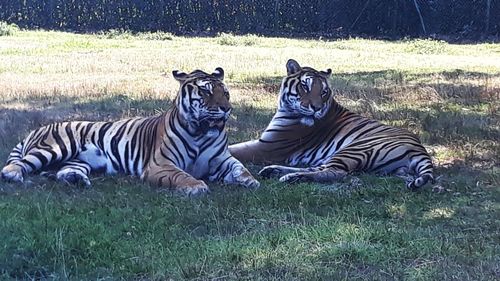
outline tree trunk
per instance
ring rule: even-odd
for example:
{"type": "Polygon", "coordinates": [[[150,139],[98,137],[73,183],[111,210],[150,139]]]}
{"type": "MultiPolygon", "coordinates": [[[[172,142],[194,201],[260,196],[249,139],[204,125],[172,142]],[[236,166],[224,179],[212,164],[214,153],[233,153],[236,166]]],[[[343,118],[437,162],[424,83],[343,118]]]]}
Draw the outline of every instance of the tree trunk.
{"type": "Polygon", "coordinates": [[[492,0],[486,0],[486,17],[485,22],[486,20],[485,29],[485,34],[487,35],[489,33],[490,17],[491,1],[492,0]]]}
{"type": "Polygon", "coordinates": [[[427,34],[423,18],[421,13],[420,8],[416,0],[413,1],[416,9],[419,16],[420,21],[422,29],[424,33],[425,36],[427,34]]]}

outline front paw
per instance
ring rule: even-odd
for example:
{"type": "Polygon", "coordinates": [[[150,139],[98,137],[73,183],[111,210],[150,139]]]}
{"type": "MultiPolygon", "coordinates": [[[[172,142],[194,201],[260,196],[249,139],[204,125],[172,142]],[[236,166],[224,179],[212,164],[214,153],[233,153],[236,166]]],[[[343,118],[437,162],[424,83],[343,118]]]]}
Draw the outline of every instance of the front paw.
{"type": "Polygon", "coordinates": [[[177,191],[181,192],[190,197],[198,196],[209,192],[209,189],[205,182],[201,181],[202,180],[198,180],[196,181],[188,182],[177,188],[177,191]]]}
{"type": "Polygon", "coordinates": [[[248,178],[244,178],[239,181],[241,185],[242,185],[247,188],[250,188],[255,189],[260,187],[260,182],[255,179],[256,178],[250,177],[246,177],[248,178]]]}
{"type": "Polygon", "coordinates": [[[290,173],[283,176],[279,179],[280,182],[293,183],[295,183],[308,180],[307,179],[307,177],[302,173],[290,173]]]}
{"type": "Polygon", "coordinates": [[[23,178],[23,172],[21,167],[17,165],[13,164],[10,164],[6,166],[1,170],[1,178],[7,181],[15,182],[19,182],[22,183],[24,179],[23,178]]]}
{"type": "Polygon", "coordinates": [[[279,165],[271,165],[265,167],[261,170],[260,170],[258,174],[263,177],[265,178],[278,177],[284,174],[284,173],[282,169],[279,165]]]}
{"type": "Polygon", "coordinates": [[[81,171],[77,169],[69,168],[65,168],[65,169],[58,171],[56,175],[57,180],[58,180],[69,185],[78,185],[81,183],[85,185],[86,187],[90,187],[91,183],[87,175],[81,171]]]}
{"type": "Polygon", "coordinates": [[[242,185],[247,188],[256,188],[260,187],[260,184],[245,167],[237,167],[232,171],[231,178],[227,181],[226,179],[226,183],[236,183],[242,185]]]}

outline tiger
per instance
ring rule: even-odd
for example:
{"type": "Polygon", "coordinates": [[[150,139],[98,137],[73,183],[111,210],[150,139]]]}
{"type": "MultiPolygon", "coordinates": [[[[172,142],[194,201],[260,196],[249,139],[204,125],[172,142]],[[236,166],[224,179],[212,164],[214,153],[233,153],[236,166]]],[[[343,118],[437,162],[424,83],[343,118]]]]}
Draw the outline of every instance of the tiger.
{"type": "Polygon", "coordinates": [[[181,191],[190,196],[206,193],[210,190],[204,180],[219,181],[229,184],[236,184],[249,188],[256,188],[261,185],[242,164],[228,152],[228,138],[224,128],[232,110],[228,88],[224,83],[224,70],[218,66],[212,74],[197,70],[187,73],[176,70],[172,71],[173,76],[181,85],[171,108],[164,113],[151,117],[139,117],[110,122],[94,122],[78,121],[55,123],[34,130],[12,150],[4,167],[1,171],[1,177],[6,180],[16,182],[23,182],[24,176],[37,171],[57,171],[51,176],[62,182],[87,186],[92,186],[89,178],[90,172],[103,172],[107,174],[121,173],[136,176],[153,185],[181,191]]]}
{"type": "Polygon", "coordinates": [[[382,124],[378,121],[364,117],[345,108],[335,101],[330,80],[332,70],[318,71],[310,67],[301,67],[297,61],[291,59],[286,62],[287,76],[282,80],[279,96],[278,108],[269,124],[258,139],[230,145],[229,150],[232,155],[244,163],[251,162],[258,164],[273,164],[263,168],[259,173],[262,177],[279,177],[280,182],[297,182],[301,181],[324,182],[338,181],[355,172],[370,172],[380,174],[393,174],[405,178],[407,187],[413,191],[430,181],[434,181],[432,160],[417,136],[404,129],[382,124]]]}

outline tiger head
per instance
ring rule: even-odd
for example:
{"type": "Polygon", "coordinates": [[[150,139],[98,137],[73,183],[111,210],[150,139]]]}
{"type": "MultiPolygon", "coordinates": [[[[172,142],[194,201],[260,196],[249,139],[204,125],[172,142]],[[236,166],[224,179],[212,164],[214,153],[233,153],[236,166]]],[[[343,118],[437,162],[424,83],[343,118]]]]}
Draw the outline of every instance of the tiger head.
{"type": "Polygon", "coordinates": [[[190,133],[196,135],[203,134],[209,136],[218,136],[223,129],[232,109],[229,100],[229,93],[227,87],[223,82],[224,72],[222,68],[218,67],[211,75],[200,70],[196,70],[188,74],[177,70],[173,71],[173,75],[176,80],[180,82],[181,86],[175,102],[183,122],[187,127],[190,133]]]}
{"type": "Polygon", "coordinates": [[[300,122],[307,126],[313,126],[316,120],[323,118],[330,108],[333,98],[331,87],[329,83],[329,78],[331,74],[331,68],[324,71],[318,71],[309,67],[301,67],[297,61],[291,59],[286,63],[287,75],[282,81],[280,92],[279,110],[301,117],[300,122]]]}

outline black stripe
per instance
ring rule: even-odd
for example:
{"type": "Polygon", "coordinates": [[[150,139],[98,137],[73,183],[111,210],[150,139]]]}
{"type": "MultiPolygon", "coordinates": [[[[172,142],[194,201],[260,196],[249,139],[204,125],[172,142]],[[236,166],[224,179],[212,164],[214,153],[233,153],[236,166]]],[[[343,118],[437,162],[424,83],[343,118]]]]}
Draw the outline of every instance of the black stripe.
{"type": "MultiPolygon", "coordinates": [[[[112,125],[112,123],[111,122],[107,122],[99,129],[98,134],[98,141],[97,145],[100,149],[104,151],[104,137],[105,135],[112,125]]],[[[95,132],[94,133],[95,135],[95,132]]]]}
{"type": "Polygon", "coordinates": [[[120,155],[119,148],[119,144],[123,137],[127,125],[130,121],[130,119],[126,120],[124,124],[121,124],[118,130],[112,138],[110,144],[111,152],[116,159],[120,167],[120,171],[126,171],[122,164],[122,155],[120,155]]]}
{"type": "Polygon", "coordinates": [[[129,162],[128,160],[130,159],[129,150],[129,143],[128,141],[125,145],[124,156],[124,169],[127,174],[135,174],[135,171],[132,171],[129,166],[129,162]]]}
{"type": "Polygon", "coordinates": [[[36,170],[36,166],[32,163],[25,159],[21,159],[20,162],[21,162],[29,166],[31,166],[29,167],[33,170],[36,170]]]}
{"type": "Polygon", "coordinates": [[[413,150],[408,150],[406,151],[397,157],[393,158],[392,159],[387,161],[384,163],[380,164],[373,168],[374,171],[379,170],[382,168],[387,166],[391,164],[401,160],[408,156],[408,154],[409,154],[413,152],[417,152],[413,150]]]}
{"type": "Polygon", "coordinates": [[[73,132],[71,128],[71,123],[69,123],[65,126],[65,130],[68,137],[70,141],[71,155],[73,155],[77,153],[76,145],[76,141],[74,137],[73,132]]]}
{"type": "Polygon", "coordinates": [[[344,144],[345,140],[352,135],[357,132],[362,128],[366,126],[368,122],[364,120],[363,119],[362,123],[353,128],[352,128],[337,141],[337,145],[336,146],[335,151],[338,151],[340,147],[344,144]]]}
{"type": "MultiPolygon", "coordinates": [[[[52,130],[52,135],[56,142],[59,147],[60,147],[61,151],[61,160],[63,161],[68,159],[68,151],[66,145],[66,144],[60,136],[58,128],[61,124],[57,124],[52,130]]],[[[53,163],[55,159],[52,159],[51,163],[53,163]]],[[[70,142],[73,140],[69,140],[70,142]]]]}

